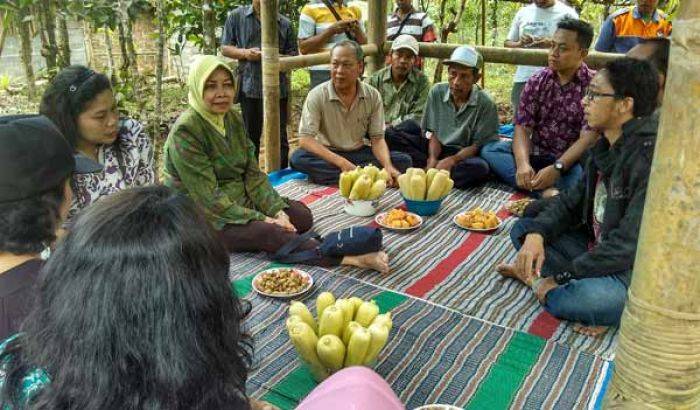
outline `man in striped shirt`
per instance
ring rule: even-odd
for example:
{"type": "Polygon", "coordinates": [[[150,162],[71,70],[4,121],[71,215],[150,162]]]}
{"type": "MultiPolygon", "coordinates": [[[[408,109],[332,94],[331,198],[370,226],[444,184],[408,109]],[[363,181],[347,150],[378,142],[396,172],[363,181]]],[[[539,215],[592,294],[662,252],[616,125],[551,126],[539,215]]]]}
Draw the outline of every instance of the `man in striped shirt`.
{"type": "MultiPolygon", "coordinates": [[[[312,0],[302,8],[300,14],[298,35],[299,43],[299,50],[301,54],[307,54],[316,53],[331,49],[334,45],[342,41],[350,39],[349,34],[358,44],[366,44],[367,40],[361,25],[362,12],[359,6],[349,6],[346,0],[333,0],[334,8],[342,20],[338,21],[330,9],[321,0],[312,0]]],[[[310,67],[310,89],[330,79],[330,69],[328,65],[318,65],[310,67]]]]}
{"type": "MultiPolygon", "coordinates": [[[[433,21],[427,13],[418,11],[413,6],[411,0],[395,0],[396,9],[392,15],[388,17],[387,26],[387,40],[392,41],[400,35],[405,34],[412,35],[418,42],[434,42],[437,38],[433,21]]],[[[415,64],[418,69],[422,69],[422,58],[418,57],[415,64]]],[[[391,63],[389,55],[387,58],[387,64],[391,63]]]]}

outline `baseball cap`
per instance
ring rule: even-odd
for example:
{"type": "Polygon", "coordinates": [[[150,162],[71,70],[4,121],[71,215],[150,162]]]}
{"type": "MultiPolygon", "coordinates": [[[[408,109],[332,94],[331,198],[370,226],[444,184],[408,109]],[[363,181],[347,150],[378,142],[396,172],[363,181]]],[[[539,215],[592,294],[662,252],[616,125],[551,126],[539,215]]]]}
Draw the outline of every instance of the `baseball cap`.
{"type": "Polygon", "coordinates": [[[57,187],[73,173],[93,173],[104,169],[100,164],[81,154],[74,154],[73,150],[56,126],[47,117],[39,115],[17,115],[13,116],[0,117],[0,202],[12,202],[32,197],[57,187]]]}
{"type": "Polygon", "coordinates": [[[398,36],[394,39],[392,43],[391,50],[393,51],[401,49],[407,49],[411,51],[416,55],[420,54],[419,53],[419,45],[417,40],[412,36],[407,34],[403,34],[398,36]]]}
{"type": "Polygon", "coordinates": [[[456,64],[472,68],[481,68],[483,63],[482,57],[473,47],[469,46],[458,46],[452,53],[449,60],[445,60],[442,64],[456,64]]]}

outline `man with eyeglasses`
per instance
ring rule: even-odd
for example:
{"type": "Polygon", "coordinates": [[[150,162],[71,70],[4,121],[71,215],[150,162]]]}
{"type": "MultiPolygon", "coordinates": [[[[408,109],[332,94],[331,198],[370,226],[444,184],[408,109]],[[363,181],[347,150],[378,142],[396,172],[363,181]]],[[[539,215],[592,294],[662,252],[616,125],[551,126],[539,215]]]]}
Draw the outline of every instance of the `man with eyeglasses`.
{"type": "Polygon", "coordinates": [[[549,197],[557,194],[561,190],[576,186],[581,179],[582,171],[579,161],[584,152],[597,140],[597,133],[586,126],[581,99],[595,73],[583,63],[593,38],[593,28],[585,21],[567,18],[559,22],[552,38],[552,45],[549,52],[548,67],[538,72],[529,79],[522,94],[517,116],[513,141],[498,141],[485,146],[480,154],[489,164],[494,173],[504,182],[514,187],[531,192],[537,196],[549,197]]]}
{"type": "Polygon", "coordinates": [[[650,63],[624,57],[609,63],[595,75],[583,99],[585,118],[589,126],[603,135],[591,150],[586,163],[583,182],[551,199],[549,204],[536,217],[520,219],[511,229],[511,240],[519,251],[514,264],[499,264],[498,271],[502,276],[518,280],[529,286],[546,311],[558,318],[575,322],[574,330],[593,336],[603,333],[607,327],[618,325],[625,304],[632,273],[652,162],[659,118],[653,114],[657,104],[658,74],[650,63]]]}

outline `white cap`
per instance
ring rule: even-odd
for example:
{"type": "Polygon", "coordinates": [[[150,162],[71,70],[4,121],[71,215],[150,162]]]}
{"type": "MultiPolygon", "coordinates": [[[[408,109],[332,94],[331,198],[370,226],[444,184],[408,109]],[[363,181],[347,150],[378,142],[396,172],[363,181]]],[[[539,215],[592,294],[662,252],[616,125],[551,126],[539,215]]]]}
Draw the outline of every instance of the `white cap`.
{"type": "Polygon", "coordinates": [[[455,49],[452,53],[450,59],[443,62],[443,64],[449,65],[450,64],[456,64],[472,68],[481,68],[483,61],[481,56],[473,47],[467,46],[460,46],[455,49]]]}
{"type": "Polygon", "coordinates": [[[393,40],[391,50],[393,51],[401,49],[406,49],[411,50],[418,57],[419,51],[419,45],[417,40],[413,36],[406,34],[402,34],[397,37],[393,40]]]}

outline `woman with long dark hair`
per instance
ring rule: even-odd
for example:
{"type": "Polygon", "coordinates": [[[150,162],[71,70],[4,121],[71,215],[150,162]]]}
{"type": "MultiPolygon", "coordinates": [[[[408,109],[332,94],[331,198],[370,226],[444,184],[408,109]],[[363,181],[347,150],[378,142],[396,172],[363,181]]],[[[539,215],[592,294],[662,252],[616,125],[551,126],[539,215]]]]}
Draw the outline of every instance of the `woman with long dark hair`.
{"type": "Polygon", "coordinates": [[[228,279],[229,261],[228,253],[191,200],[165,187],[154,186],[123,191],[102,200],[79,215],[70,231],[50,258],[40,276],[38,302],[22,327],[22,333],[0,343],[0,408],[83,409],[248,409],[251,405],[245,394],[245,384],[252,354],[252,343],[240,327],[246,312],[232,290],[228,279]]]}
{"type": "Polygon", "coordinates": [[[127,188],[151,184],[155,182],[152,145],[143,125],[131,118],[120,118],[116,106],[116,102],[109,79],[105,75],[80,65],[73,65],[60,71],[44,93],[40,106],[40,113],[52,119],[75,150],[104,165],[104,171],[75,176],[72,181],[74,196],[69,216],[69,221],[82,209],[104,196],[127,188]]]}

